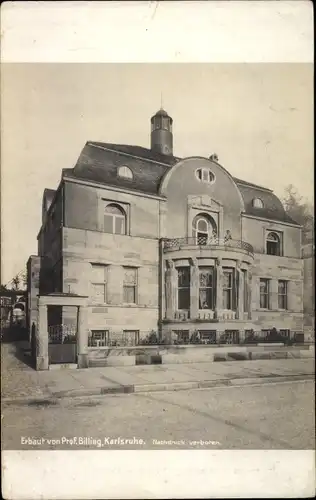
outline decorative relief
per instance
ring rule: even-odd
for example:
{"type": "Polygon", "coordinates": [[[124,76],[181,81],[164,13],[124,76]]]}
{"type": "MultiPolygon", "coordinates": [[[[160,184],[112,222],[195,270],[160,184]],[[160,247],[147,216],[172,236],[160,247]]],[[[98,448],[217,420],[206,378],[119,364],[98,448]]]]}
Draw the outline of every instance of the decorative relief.
{"type": "Polygon", "coordinates": [[[193,267],[198,267],[198,260],[195,258],[190,258],[189,261],[190,261],[190,265],[193,267]]]}
{"type": "Polygon", "coordinates": [[[215,200],[213,199],[208,195],[202,195],[198,196],[194,195],[189,195],[188,198],[188,205],[191,207],[195,207],[199,208],[204,207],[208,207],[208,208],[218,212],[221,208],[221,204],[215,200]]]}

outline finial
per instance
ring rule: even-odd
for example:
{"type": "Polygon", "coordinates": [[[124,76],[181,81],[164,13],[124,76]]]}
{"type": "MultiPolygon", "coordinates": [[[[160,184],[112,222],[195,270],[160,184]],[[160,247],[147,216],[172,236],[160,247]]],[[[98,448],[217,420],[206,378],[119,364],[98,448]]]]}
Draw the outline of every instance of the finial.
{"type": "Polygon", "coordinates": [[[161,108],[159,109],[163,109],[163,94],[161,91],[161,108]]]}

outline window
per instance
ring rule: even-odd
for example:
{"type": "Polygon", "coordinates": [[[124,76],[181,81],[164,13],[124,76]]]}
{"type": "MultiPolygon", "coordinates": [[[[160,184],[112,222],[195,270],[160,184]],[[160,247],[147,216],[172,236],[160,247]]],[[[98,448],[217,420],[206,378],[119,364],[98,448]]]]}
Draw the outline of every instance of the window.
{"type": "Polygon", "coordinates": [[[173,333],[175,336],[175,343],[180,344],[185,344],[189,343],[190,339],[190,334],[189,330],[175,330],[177,331],[173,331],[173,333]]]}
{"type": "Polygon", "coordinates": [[[126,234],[126,214],[123,209],[119,206],[111,203],[105,207],[104,216],[104,230],[106,233],[119,234],[126,234]]]}
{"type": "Polygon", "coordinates": [[[126,166],[121,166],[119,167],[117,172],[119,177],[122,177],[128,179],[133,179],[133,174],[130,168],[126,166]]]}
{"type": "Polygon", "coordinates": [[[217,235],[217,227],[215,222],[213,218],[207,214],[201,214],[196,216],[193,220],[192,228],[194,237],[198,245],[204,245],[211,244],[212,242],[216,243],[217,235]]]}
{"type": "Polygon", "coordinates": [[[288,329],[280,329],[280,331],[279,332],[281,336],[289,339],[290,337],[290,330],[288,329]]]}
{"type": "Polygon", "coordinates": [[[202,330],[198,332],[201,343],[208,344],[216,344],[216,330],[202,330]]]}
{"type": "Polygon", "coordinates": [[[283,280],[279,280],[278,283],[278,308],[281,309],[287,309],[287,282],[283,280]]]}
{"type": "Polygon", "coordinates": [[[126,346],[135,346],[139,344],[139,330],[123,330],[123,345],[126,346]]]}
{"type": "Polygon", "coordinates": [[[137,268],[131,267],[124,267],[124,271],[123,294],[123,302],[127,304],[136,304],[137,302],[137,268]]]}
{"type": "Polygon", "coordinates": [[[178,310],[190,310],[190,267],[182,267],[178,269],[178,310]]]}
{"type": "Polygon", "coordinates": [[[269,309],[270,305],[269,294],[269,287],[270,289],[269,283],[269,279],[260,279],[260,308],[263,309],[269,309]]]}
{"type": "Polygon", "coordinates": [[[267,234],[266,245],[266,253],[269,255],[281,256],[281,242],[280,235],[274,232],[270,232],[267,234]]]}
{"type": "Polygon", "coordinates": [[[215,176],[211,170],[207,168],[200,168],[196,170],[195,174],[197,179],[202,182],[211,183],[211,184],[215,182],[215,176]]]}
{"type": "Polygon", "coordinates": [[[232,309],[233,307],[233,269],[225,269],[223,273],[223,305],[224,309],[232,309]]]}
{"type": "Polygon", "coordinates": [[[214,267],[201,267],[199,270],[199,309],[214,309],[214,267]]]}
{"type": "Polygon", "coordinates": [[[107,302],[107,272],[108,266],[101,264],[91,264],[92,269],[91,270],[91,298],[94,303],[102,304],[107,302]]]}
{"type": "Polygon", "coordinates": [[[259,198],[254,198],[252,201],[252,206],[255,208],[263,208],[264,206],[263,201],[259,198]]]}
{"type": "Polygon", "coordinates": [[[103,347],[107,346],[108,342],[109,332],[108,330],[92,330],[88,338],[88,347],[103,347]]]}

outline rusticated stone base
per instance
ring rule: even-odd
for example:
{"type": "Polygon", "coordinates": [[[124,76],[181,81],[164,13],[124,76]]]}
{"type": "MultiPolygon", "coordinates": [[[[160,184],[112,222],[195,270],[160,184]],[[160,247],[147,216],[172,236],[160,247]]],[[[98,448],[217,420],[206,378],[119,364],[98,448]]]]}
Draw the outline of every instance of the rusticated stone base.
{"type": "Polygon", "coordinates": [[[48,356],[37,356],[36,359],[36,370],[39,371],[48,370],[49,368],[49,360],[48,356]]]}
{"type": "Polygon", "coordinates": [[[78,368],[81,369],[88,368],[89,366],[88,359],[88,355],[86,354],[78,354],[78,368]]]}

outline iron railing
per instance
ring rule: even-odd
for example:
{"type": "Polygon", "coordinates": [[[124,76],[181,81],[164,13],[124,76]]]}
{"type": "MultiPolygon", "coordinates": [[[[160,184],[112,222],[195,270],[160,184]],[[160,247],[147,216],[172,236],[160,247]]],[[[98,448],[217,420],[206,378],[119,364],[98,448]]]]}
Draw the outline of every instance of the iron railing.
{"type": "Polygon", "coordinates": [[[164,252],[172,250],[180,249],[186,246],[196,246],[212,248],[222,247],[226,250],[231,249],[240,249],[246,252],[252,256],[254,252],[252,245],[246,242],[241,240],[227,239],[222,239],[215,237],[208,237],[189,237],[179,238],[163,239],[163,246],[164,252]]]}
{"type": "Polygon", "coordinates": [[[111,347],[118,348],[127,347],[167,345],[234,345],[282,342],[286,344],[301,342],[303,332],[295,332],[288,330],[282,330],[275,332],[272,330],[262,331],[246,330],[243,336],[239,330],[227,330],[223,332],[215,330],[197,330],[193,331],[185,330],[170,331],[162,336],[160,336],[154,331],[146,335],[140,335],[138,331],[132,332],[124,332],[120,333],[107,331],[90,333],[88,345],[91,347],[111,347]]]}
{"type": "Polygon", "coordinates": [[[137,331],[109,332],[111,331],[93,331],[93,330],[89,333],[88,342],[88,347],[131,347],[135,346],[140,345],[139,332],[137,331]]]}
{"type": "Polygon", "coordinates": [[[61,324],[48,327],[48,334],[49,344],[57,344],[72,343],[76,342],[77,336],[77,328],[72,325],[68,325],[61,324]]]}

